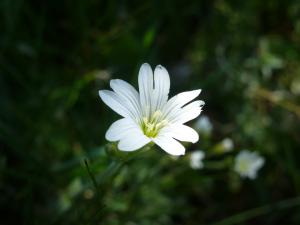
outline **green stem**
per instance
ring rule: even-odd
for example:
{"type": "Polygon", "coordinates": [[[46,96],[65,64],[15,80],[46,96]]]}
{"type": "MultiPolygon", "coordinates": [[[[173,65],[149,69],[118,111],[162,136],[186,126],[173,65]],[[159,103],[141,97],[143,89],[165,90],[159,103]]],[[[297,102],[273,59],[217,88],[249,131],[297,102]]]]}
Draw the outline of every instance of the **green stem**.
{"type": "MultiPolygon", "coordinates": [[[[130,153],[126,153],[126,154],[122,156],[120,154],[119,158],[113,159],[113,160],[105,170],[99,175],[95,177],[93,175],[89,169],[89,168],[85,159],[85,163],[88,170],[90,176],[94,185],[97,189],[97,192],[100,193],[101,184],[103,184],[109,180],[113,180],[113,179],[117,174],[121,168],[133,159],[137,158],[140,154],[144,153],[149,150],[153,146],[147,146],[137,151],[130,153]]],[[[114,149],[115,151],[119,151],[120,150],[114,149]]]]}
{"type": "Polygon", "coordinates": [[[84,161],[88,174],[90,177],[92,181],[97,195],[99,196],[98,185],[98,184],[94,176],[90,170],[89,165],[87,159],[84,159],[84,161]]]}

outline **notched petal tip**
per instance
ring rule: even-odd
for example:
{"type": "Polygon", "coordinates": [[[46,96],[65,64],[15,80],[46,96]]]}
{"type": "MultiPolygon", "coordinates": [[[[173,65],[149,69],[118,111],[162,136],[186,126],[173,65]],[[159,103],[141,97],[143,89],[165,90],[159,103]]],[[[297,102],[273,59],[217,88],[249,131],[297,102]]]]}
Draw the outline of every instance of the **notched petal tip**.
{"type": "Polygon", "coordinates": [[[161,70],[166,68],[164,67],[163,66],[159,64],[160,65],[157,65],[155,69],[161,69],[161,70]]]}
{"type": "Polygon", "coordinates": [[[200,102],[199,101],[200,107],[202,107],[206,104],[205,103],[203,100],[199,100],[200,102]]]}
{"type": "Polygon", "coordinates": [[[170,83],[169,79],[170,80],[169,74],[166,68],[161,65],[157,65],[155,68],[154,72],[154,76],[157,77],[154,79],[159,79],[157,78],[163,76],[165,80],[163,81],[169,83],[170,83]]]}
{"type": "Polygon", "coordinates": [[[198,107],[202,108],[205,104],[206,103],[202,100],[196,100],[192,102],[188,105],[186,106],[194,107],[198,107]]]}
{"type": "Polygon", "coordinates": [[[143,63],[140,68],[141,69],[145,69],[148,68],[146,69],[150,68],[151,70],[151,67],[149,63],[143,63]]]}
{"type": "Polygon", "coordinates": [[[165,75],[169,75],[167,69],[161,65],[157,65],[155,68],[154,73],[161,73],[165,75]]]}

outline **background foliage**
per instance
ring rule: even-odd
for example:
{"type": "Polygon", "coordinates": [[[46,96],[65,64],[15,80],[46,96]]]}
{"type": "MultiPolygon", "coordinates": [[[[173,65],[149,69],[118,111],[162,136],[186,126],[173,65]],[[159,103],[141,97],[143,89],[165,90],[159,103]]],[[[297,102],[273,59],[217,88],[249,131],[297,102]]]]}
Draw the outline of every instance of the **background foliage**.
{"type": "Polygon", "coordinates": [[[300,224],[300,218],[300,164],[299,160],[300,126],[300,4],[298,0],[262,0],[240,1],[235,0],[191,1],[113,1],[85,0],[45,1],[0,0],[0,150],[0,190],[1,224],[137,224],[141,225],[156,224],[300,224]],[[212,120],[213,130],[210,135],[200,134],[201,140],[195,145],[187,146],[187,156],[175,160],[157,148],[134,156],[119,153],[104,140],[105,131],[118,116],[102,103],[98,96],[98,89],[108,88],[111,77],[124,79],[136,85],[138,68],[144,62],[148,62],[153,66],[163,64],[171,74],[172,94],[202,87],[201,99],[207,102],[203,112],[212,120]],[[255,180],[242,179],[232,170],[234,157],[242,148],[259,152],[267,161],[255,180]],[[206,156],[203,170],[194,170],[189,167],[189,153],[197,149],[205,150],[206,156]],[[230,137],[234,143],[234,151],[224,154],[216,150],[223,139],[230,137]]]}

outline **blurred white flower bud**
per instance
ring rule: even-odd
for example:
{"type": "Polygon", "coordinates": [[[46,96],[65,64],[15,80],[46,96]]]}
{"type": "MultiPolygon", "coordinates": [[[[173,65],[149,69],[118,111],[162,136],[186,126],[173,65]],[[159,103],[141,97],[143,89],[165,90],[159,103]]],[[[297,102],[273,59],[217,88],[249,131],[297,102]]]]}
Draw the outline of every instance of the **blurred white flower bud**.
{"type": "Polygon", "coordinates": [[[203,160],[205,156],[205,153],[203,151],[199,150],[192,152],[190,156],[190,165],[192,169],[199,169],[203,168],[204,164],[203,166],[203,160]]]}
{"type": "Polygon", "coordinates": [[[234,170],[242,177],[247,177],[250,179],[255,179],[257,175],[258,170],[263,166],[265,161],[264,158],[255,152],[251,152],[247,150],[243,150],[236,156],[235,161],[234,170]]]}
{"type": "Polygon", "coordinates": [[[212,131],[213,127],[211,122],[209,118],[210,117],[203,115],[205,116],[201,116],[196,122],[195,125],[195,129],[199,131],[200,132],[207,134],[210,134],[212,131]]]}
{"type": "Polygon", "coordinates": [[[224,138],[226,139],[223,139],[221,143],[223,148],[224,152],[228,152],[232,151],[234,147],[234,143],[233,143],[232,139],[228,138],[224,138]]]}

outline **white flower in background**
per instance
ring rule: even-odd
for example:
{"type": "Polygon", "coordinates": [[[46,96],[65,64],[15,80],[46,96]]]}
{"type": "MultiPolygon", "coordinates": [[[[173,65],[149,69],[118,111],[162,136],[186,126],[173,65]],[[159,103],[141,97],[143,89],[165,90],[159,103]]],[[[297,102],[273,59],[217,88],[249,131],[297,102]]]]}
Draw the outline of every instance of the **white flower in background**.
{"type": "Polygon", "coordinates": [[[199,150],[192,152],[190,156],[190,165],[192,169],[199,169],[203,168],[203,160],[205,156],[205,153],[203,151],[199,150]]]}
{"type": "Polygon", "coordinates": [[[234,144],[232,140],[233,139],[228,138],[224,138],[226,139],[223,139],[221,143],[223,147],[224,152],[228,152],[233,150],[234,144]]]}
{"type": "Polygon", "coordinates": [[[265,161],[264,158],[259,155],[255,152],[251,152],[247,150],[243,150],[237,155],[235,159],[235,163],[234,170],[242,177],[247,177],[251,179],[255,179],[257,174],[257,171],[263,166],[265,161]]]}
{"type": "Polygon", "coordinates": [[[123,117],[112,124],[106,133],[105,137],[109,141],[119,141],[118,148],[123,151],[133,151],[139,149],[150,142],[153,142],[160,146],[163,150],[172,155],[181,155],[185,154],[185,147],[176,140],[185,141],[194,143],[198,141],[199,137],[197,132],[184,124],[200,115],[204,102],[200,100],[192,101],[200,94],[201,90],[197,90],[180,93],[168,100],[168,96],[170,87],[170,80],[169,75],[166,69],[160,65],[155,68],[154,75],[149,64],[146,63],[141,66],[138,77],[139,93],[128,83],[119,79],[110,80],[110,85],[113,91],[105,90],[100,90],[99,94],[104,103],[123,117]]]}
{"type": "Polygon", "coordinates": [[[209,118],[210,117],[203,115],[205,116],[201,116],[196,122],[195,125],[195,129],[200,131],[201,132],[208,134],[210,134],[213,128],[212,124],[209,118]]]}

